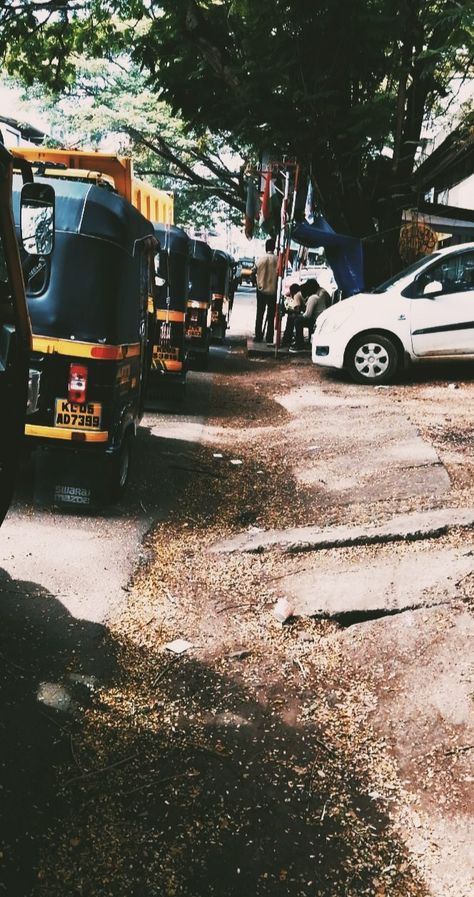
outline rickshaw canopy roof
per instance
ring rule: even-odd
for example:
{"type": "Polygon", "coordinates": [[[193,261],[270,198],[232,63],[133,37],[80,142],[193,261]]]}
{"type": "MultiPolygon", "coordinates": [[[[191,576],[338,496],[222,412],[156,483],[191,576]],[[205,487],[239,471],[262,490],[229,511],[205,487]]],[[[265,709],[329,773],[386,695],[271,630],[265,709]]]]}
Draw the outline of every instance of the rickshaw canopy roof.
{"type": "MultiPolygon", "coordinates": [[[[93,237],[111,242],[133,254],[135,241],[149,235],[154,236],[153,225],[127,201],[118,195],[95,185],[68,180],[42,178],[36,177],[37,182],[49,184],[54,188],[56,200],[55,206],[56,224],[56,231],[93,237]]],[[[15,178],[14,206],[15,218],[19,222],[19,209],[21,182],[19,178],[15,178]]]]}
{"type": "Polygon", "coordinates": [[[178,226],[174,225],[167,225],[155,222],[153,225],[156,236],[160,243],[161,249],[167,251],[169,250],[176,253],[184,255],[189,255],[191,248],[191,240],[184,230],[178,226]]]}
{"type": "Polygon", "coordinates": [[[204,261],[202,262],[210,263],[212,259],[213,252],[210,246],[205,241],[197,239],[193,239],[192,244],[191,257],[195,260],[204,261]]]}
{"type": "Polygon", "coordinates": [[[232,267],[234,260],[232,256],[228,253],[222,250],[217,249],[213,251],[213,258],[212,256],[213,265],[220,266],[232,267]]]}

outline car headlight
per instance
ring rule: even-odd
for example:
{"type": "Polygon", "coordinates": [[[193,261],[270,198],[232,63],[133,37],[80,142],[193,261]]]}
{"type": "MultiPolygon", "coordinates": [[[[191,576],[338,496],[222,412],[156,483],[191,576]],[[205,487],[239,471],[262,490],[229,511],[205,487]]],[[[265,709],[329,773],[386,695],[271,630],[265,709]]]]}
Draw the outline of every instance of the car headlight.
{"type": "Polygon", "coordinates": [[[318,336],[324,331],[326,334],[337,330],[349,319],[353,312],[352,306],[343,310],[343,306],[338,306],[334,313],[331,313],[331,309],[324,316],[316,329],[318,336]]]}

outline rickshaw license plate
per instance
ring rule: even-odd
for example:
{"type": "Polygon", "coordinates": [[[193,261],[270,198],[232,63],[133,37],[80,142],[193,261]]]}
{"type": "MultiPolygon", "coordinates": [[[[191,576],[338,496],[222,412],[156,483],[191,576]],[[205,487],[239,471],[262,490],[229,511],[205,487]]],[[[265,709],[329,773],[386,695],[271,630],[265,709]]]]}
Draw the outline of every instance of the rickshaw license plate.
{"type": "Polygon", "coordinates": [[[85,430],[93,430],[100,429],[101,424],[102,408],[101,403],[95,403],[89,402],[82,404],[71,402],[65,399],[56,399],[55,403],[54,426],[71,428],[85,430]]]}
{"type": "Polygon", "coordinates": [[[158,348],[153,354],[154,360],[179,360],[179,355],[180,351],[178,347],[171,347],[167,348],[158,348]]]}
{"type": "Polygon", "coordinates": [[[195,327],[191,326],[187,328],[186,329],[186,336],[189,337],[201,337],[202,335],[202,327],[198,326],[195,327]]]}

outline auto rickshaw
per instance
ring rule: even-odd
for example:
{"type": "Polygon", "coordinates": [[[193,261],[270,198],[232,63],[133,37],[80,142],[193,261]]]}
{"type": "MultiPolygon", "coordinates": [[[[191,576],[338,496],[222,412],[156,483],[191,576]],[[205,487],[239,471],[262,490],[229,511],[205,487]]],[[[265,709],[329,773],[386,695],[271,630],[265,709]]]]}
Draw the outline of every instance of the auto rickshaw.
{"type": "Polygon", "coordinates": [[[213,339],[224,340],[229,323],[233,300],[233,290],[234,284],[233,280],[234,260],[229,254],[221,250],[214,250],[212,261],[211,296],[211,335],[213,339]]]}
{"type": "Polygon", "coordinates": [[[190,263],[190,278],[187,308],[185,334],[189,357],[194,360],[195,366],[206,370],[208,363],[210,335],[209,318],[211,283],[212,249],[202,240],[194,239],[191,246],[190,263]]]}
{"type": "Polygon", "coordinates": [[[245,284],[255,286],[255,276],[254,272],[255,264],[255,259],[250,257],[244,257],[239,260],[239,284],[241,285],[245,284]]]}
{"type": "MultiPolygon", "coordinates": [[[[45,469],[43,462],[48,450],[55,453],[54,503],[84,505],[117,498],[126,486],[134,437],[143,412],[144,396],[151,353],[151,335],[149,331],[149,309],[154,286],[154,257],[157,247],[152,225],[127,200],[100,187],[75,181],[56,181],[56,244],[53,254],[30,271],[26,283],[26,291],[33,332],[33,349],[30,359],[30,376],[37,383],[36,393],[30,405],[25,431],[29,448],[36,449],[37,472],[45,469]]],[[[19,192],[14,193],[15,218],[19,221],[19,192]]]]}
{"type": "Polygon", "coordinates": [[[185,324],[189,287],[189,262],[191,246],[191,240],[181,228],[172,225],[154,224],[155,234],[160,243],[159,262],[159,279],[165,281],[157,286],[152,369],[159,372],[168,380],[185,384],[187,362],[185,340],[185,324]]]}
{"type": "MultiPolygon", "coordinates": [[[[12,207],[13,159],[0,141],[0,420],[0,525],[4,518],[11,500],[23,437],[28,389],[28,369],[31,346],[31,329],[26,302],[20,253],[16,237],[12,207]]],[[[26,267],[37,263],[39,252],[43,258],[52,252],[54,241],[54,191],[32,182],[32,175],[30,166],[23,166],[24,185],[21,192],[21,253],[26,267]]]]}

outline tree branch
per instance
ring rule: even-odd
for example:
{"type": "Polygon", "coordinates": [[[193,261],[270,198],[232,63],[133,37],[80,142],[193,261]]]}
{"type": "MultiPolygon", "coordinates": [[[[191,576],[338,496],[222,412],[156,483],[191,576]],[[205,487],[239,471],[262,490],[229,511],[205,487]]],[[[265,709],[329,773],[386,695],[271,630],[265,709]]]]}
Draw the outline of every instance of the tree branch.
{"type": "MultiPolygon", "coordinates": [[[[226,202],[235,209],[243,212],[245,208],[244,198],[239,196],[236,187],[232,190],[226,190],[214,181],[200,175],[183,160],[176,153],[162,137],[156,134],[153,141],[134,128],[129,127],[125,130],[136,142],[141,144],[158,156],[176,166],[182,178],[199,187],[210,190],[215,196],[226,202]]],[[[177,177],[171,173],[170,177],[177,177]]]]}

